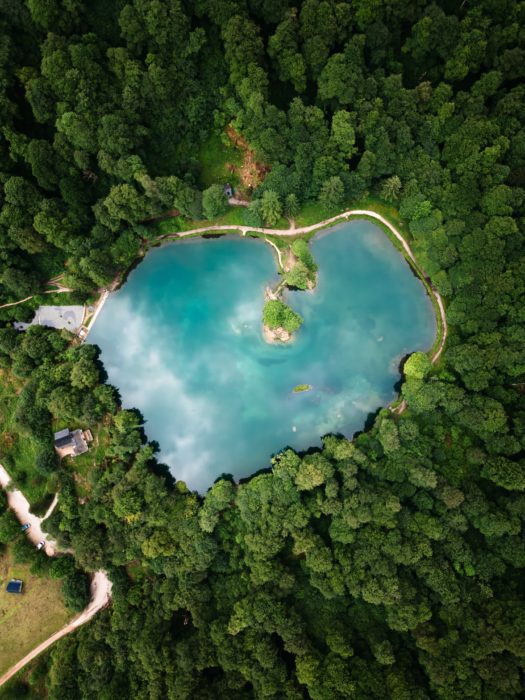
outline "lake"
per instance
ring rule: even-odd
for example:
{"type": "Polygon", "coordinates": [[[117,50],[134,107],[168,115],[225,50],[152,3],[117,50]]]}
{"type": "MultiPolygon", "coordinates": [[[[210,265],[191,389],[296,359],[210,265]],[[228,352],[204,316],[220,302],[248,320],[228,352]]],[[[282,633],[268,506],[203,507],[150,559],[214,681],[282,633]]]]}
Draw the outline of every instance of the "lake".
{"type": "Polygon", "coordinates": [[[108,298],[89,336],[89,342],[99,345],[110,382],[120,390],[125,408],[137,407],[145,418],[146,435],[160,444],[159,460],[169,465],[174,477],[203,493],[221,473],[231,473],[238,479],[270,465],[271,456],[289,445],[298,451],[320,444],[320,436],[333,431],[350,437],[363,428],[367,415],[394,399],[400,359],[409,352],[429,349],[435,337],[436,324],[432,306],[423,286],[383,232],[369,220],[354,220],[318,234],[310,246],[319,268],[318,287],[312,292],[288,292],[285,300],[305,318],[293,344],[269,346],[262,338],[261,317],[265,286],[278,282],[272,248],[260,240],[235,237],[212,239],[189,239],[153,250],[130,275],[125,285],[108,298]],[[299,384],[311,384],[311,391],[295,394],[292,389],[299,384]]]}

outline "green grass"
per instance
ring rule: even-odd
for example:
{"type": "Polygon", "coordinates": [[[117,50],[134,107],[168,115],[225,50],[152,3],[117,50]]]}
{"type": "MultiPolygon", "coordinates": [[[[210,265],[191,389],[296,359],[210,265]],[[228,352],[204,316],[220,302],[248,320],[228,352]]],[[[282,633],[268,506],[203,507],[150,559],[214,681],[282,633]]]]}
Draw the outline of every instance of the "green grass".
{"type": "Polygon", "coordinates": [[[33,512],[38,514],[44,511],[52,496],[47,486],[47,478],[37,473],[35,469],[36,449],[35,442],[31,437],[21,434],[15,422],[14,415],[17,394],[23,383],[9,375],[4,371],[0,371],[0,461],[7,470],[18,488],[22,491],[33,507],[33,512]]]}
{"type": "Polygon", "coordinates": [[[230,206],[228,210],[225,214],[210,222],[210,221],[205,220],[199,223],[199,227],[204,226],[208,224],[215,225],[246,225],[244,218],[244,207],[236,206],[230,206]]]}
{"type": "Polygon", "coordinates": [[[79,305],[78,296],[73,293],[55,293],[36,295],[32,301],[36,302],[36,305],[47,305],[45,306],[56,305],[60,306],[67,305],[79,305]]]}
{"type": "MultiPolygon", "coordinates": [[[[38,515],[44,514],[52,499],[55,491],[55,478],[53,474],[47,477],[35,470],[35,463],[37,451],[35,442],[31,437],[21,433],[16,424],[14,413],[17,394],[24,383],[5,371],[0,371],[0,461],[10,474],[16,486],[20,489],[31,504],[31,510],[38,515]]],[[[67,416],[55,416],[50,429],[56,431],[66,426],[72,429],[81,428],[89,428],[94,436],[88,452],[73,459],[67,457],[62,463],[62,468],[72,469],[80,475],[77,484],[80,497],[90,490],[84,485],[89,483],[89,472],[104,460],[109,428],[104,422],[87,425],[81,420],[70,420],[67,416]]]]}
{"type": "Polygon", "coordinates": [[[73,458],[69,457],[63,460],[62,467],[71,469],[75,474],[75,489],[79,498],[83,498],[90,495],[92,481],[89,475],[103,463],[106,455],[106,451],[109,440],[109,426],[105,424],[89,425],[94,440],[89,445],[89,451],[83,454],[73,458]]]}
{"type": "Polygon", "coordinates": [[[215,183],[224,183],[229,182],[236,187],[239,181],[237,174],[228,171],[227,165],[232,164],[238,167],[242,162],[242,153],[237,149],[232,146],[226,146],[218,135],[212,134],[201,146],[199,150],[199,159],[201,167],[199,180],[202,187],[206,188],[215,183]]]}
{"type": "Polygon", "coordinates": [[[0,558],[0,676],[36,646],[64,626],[72,616],[65,607],[63,600],[60,581],[36,576],[30,573],[30,565],[14,563],[8,549],[0,558]],[[24,583],[22,595],[8,594],[5,589],[8,581],[12,578],[22,579],[24,583]]]}
{"type": "MultiPolygon", "coordinates": [[[[333,216],[338,213],[338,211],[328,210],[322,206],[319,202],[311,201],[302,205],[299,214],[295,217],[296,227],[310,226],[333,216]]],[[[349,207],[344,207],[339,210],[342,211],[346,210],[349,207]]]]}
{"type": "Polygon", "coordinates": [[[408,234],[408,228],[400,216],[395,206],[387,203],[375,196],[370,195],[360,199],[348,201],[336,210],[328,210],[316,201],[311,201],[303,204],[295,220],[297,227],[307,226],[312,225],[333,217],[350,209],[368,209],[382,215],[398,228],[408,234]]]}
{"type": "Polygon", "coordinates": [[[245,225],[243,207],[234,206],[230,206],[225,214],[211,221],[205,219],[199,220],[189,220],[182,217],[171,217],[155,222],[149,226],[151,233],[152,242],[157,236],[186,231],[197,228],[203,228],[207,226],[224,225],[245,225]]]}

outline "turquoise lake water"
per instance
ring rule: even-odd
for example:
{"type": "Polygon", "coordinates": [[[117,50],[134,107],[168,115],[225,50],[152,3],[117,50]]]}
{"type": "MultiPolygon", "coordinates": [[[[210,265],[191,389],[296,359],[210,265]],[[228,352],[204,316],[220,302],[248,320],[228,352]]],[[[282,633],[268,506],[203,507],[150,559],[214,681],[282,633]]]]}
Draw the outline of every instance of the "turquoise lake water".
{"type": "Polygon", "coordinates": [[[271,456],[288,445],[299,451],[320,443],[320,436],[333,431],[348,436],[363,428],[367,415],[394,399],[400,359],[409,352],[431,347],[436,331],[434,312],[423,287],[384,233],[372,223],[366,220],[347,222],[317,236],[310,245],[319,267],[318,286],[314,292],[289,292],[286,301],[306,319],[293,344],[269,345],[262,339],[261,322],[264,288],[278,279],[271,246],[254,239],[226,238],[178,242],[150,252],[121,289],[109,297],[88,339],[100,346],[109,381],[119,388],[125,408],[137,407],[145,417],[147,438],[158,441],[161,448],[159,459],[168,465],[175,478],[185,481],[189,487],[204,492],[222,472],[241,478],[270,465],[271,456]],[[294,394],[293,387],[304,383],[312,385],[312,391],[294,394]]]}

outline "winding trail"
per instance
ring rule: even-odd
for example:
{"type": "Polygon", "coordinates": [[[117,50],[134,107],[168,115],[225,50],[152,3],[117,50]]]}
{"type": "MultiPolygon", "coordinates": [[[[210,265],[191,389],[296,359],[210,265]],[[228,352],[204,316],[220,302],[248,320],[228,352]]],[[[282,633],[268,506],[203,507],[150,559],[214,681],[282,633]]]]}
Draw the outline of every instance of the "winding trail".
{"type": "MultiPolygon", "coordinates": [[[[36,647],[0,677],[0,687],[14,676],[23,667],[60,638],[70,633],[87,622],[100,610],[109,604],[111,596],[112,583],[105,572],[101,570],[94,574],[91,583],[91,599],[84,611],[75,617],[65,626],[36,647]]],[[[30,522],[31,526],[25,533],[35,545],[43,539],[46,543],[44,550],[48,556],[54,556],[58,553],[56,542],[50,539],[42,529],[42,522],[51,515],[58,502],[58,494],[56,494],[43,519],[30,512],[30,504],[20,490],[8,488],[12,480],[4,467],[0,465],[0,485],[6,492],[8,503],[18,519],[22,524],[30,522]]]]}
{"type": "Polygon", "coordinates": [[[0,309],[6,308],[18,305],[23,303],[41,294],[55,294],[66,293],[74,291],[73,289],[63,286],[58,283],[52,283],[58,285],[58,289],[48,290],[44,291],[34,295],[32,295],[20,300],[0,305],[0,309]]]}
{"type": "MultiPolygon", "coordinates": [[[[279,229],[238,225],[212,225],[180,232],[163,234],[156,240],[165,240],[181,238],[192,235],[214,231],[239,231],[244,237],[249,231],[274,236],[294,236],[313,232],[326,227],[343,219],[347,220],[352,217],[366,217],[377,220],[390,231],[401,244],[407,256],[417,273],[426,283],[436,303],[441,323],[441,337],[438,346],[432,356],[431,361],[434,365],[441,357],[448,333],[448,329],[443,301],[441,296],[431,283],[429,277],[418,263],[410,246],[400,232],[383,216],[371,210],[354,209],[348,210],[328,219],[308,226],[279,229]]],[[[395,410],[399,415],[407,408],[404,399],[395,410]]]]}

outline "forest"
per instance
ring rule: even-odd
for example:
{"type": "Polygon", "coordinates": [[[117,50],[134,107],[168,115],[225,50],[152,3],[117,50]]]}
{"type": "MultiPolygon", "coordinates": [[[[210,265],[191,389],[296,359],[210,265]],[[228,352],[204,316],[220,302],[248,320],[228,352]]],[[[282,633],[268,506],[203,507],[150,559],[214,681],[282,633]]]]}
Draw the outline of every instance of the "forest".
{"type": "MultiPolygon", "coordinates": [[[[322,447],[299,455],[288,449],[271,457],[271,466],[237,485],[226,472],[203,497],[191,491],[154,458],[157,452],[138,411],[121,409],[118,391],[109,385],[95,347],[73,345],[63,333],[37,327],[18,334],[11,322],[32,316],[25,304],[0,309],[0,417],[0,461],[22,488],[36,484],[61,496],[48,528],[75,557],[63,572],[73,610],[85,600],[85,574],[104,567],[113,582],[113,604],[87,625],[54,645],[33,673],[0,690],[0,698],[45,697],[54,700],[131,698],[149,700],[282,699],[509,700],[525,694],[525,125],[525,1],[504,0],[122,0],[3,0],[0,4],[0,306],[40,292],[58,274],[77,300],[89,298],[129,267],[152,232],[151,219],[171,210],[190,221],[219,215],[226,210],[217,187],[204,188],[200,151],[231,127],[245,139],[266,171],[244,215],[250,226],[309,210],[336,212],[355,203],[395,207],[416,257],[445,301],[449,333],[443,356],[435,366],[420,352],[406,360],[401,392],[409,407],[401,416],[383,408],[353,440],[326,434],[322,447]],[[97,464],[81,477],[56,460],[51,436],[58,420],[96,424],[106,440],[97,464]],[[16,461],[27,443],[35,464],[23,472],[16,461]]],[[[14,532],[2,515],[0,538],[7,543],[14,532]]]]}

